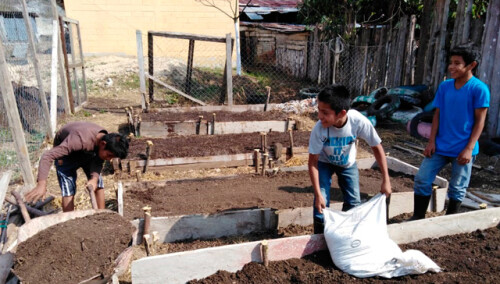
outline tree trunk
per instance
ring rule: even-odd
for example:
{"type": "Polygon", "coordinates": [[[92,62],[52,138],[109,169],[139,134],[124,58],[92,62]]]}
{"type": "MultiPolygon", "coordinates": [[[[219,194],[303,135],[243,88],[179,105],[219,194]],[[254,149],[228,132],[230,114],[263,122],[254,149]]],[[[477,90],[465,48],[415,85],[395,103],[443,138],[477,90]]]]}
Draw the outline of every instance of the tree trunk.
{"type": "Polygon", "coordinates": [[[430,31],[432,26],[433,10],[436,0],[424,0],[424,8],[421,20],[420,27],[420,31],[419,44],[417,52],[417,58],[415,80],[415,84],[420,84],[424,83],[424,71],[426,67],[426,63],[427,53],[429,47],[430,31]]]}

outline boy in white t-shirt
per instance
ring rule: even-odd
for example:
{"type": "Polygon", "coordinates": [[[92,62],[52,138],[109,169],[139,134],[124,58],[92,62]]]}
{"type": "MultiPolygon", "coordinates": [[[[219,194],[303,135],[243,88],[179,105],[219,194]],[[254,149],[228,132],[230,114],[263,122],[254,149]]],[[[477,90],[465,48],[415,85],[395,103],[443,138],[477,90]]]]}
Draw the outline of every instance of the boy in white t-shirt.
{"type": "Polygon", "coordinates": [[[342,212],[361,204],[359,186],[359,173],[356,162],[356,138],[362,138],[371,147],[383,177],[380,192],[389,197],[392,192],[384,150],[381,144],[381,140],[376,131],[368,119],[356,110],[349,110],[351,99],[348,91],[344,85],[332,85],[324,88],[318,95],[318,116],[319,120],[316,124],[311,133],[309,144],[309,160],[308,164],[310,177],[314,190],[314,234],[323,233],[324,223],[323,208],[329,207],[330,201],[330,192],[332,177],[334,173],[338,175],[338,182],[344,198],[342,212]]]}

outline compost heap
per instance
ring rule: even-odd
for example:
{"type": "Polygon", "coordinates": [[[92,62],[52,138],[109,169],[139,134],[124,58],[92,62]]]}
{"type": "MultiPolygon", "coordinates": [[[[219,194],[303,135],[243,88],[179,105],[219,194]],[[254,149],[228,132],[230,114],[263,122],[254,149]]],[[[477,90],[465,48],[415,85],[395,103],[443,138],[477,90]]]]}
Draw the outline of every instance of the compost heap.
{"type": "Polygon", "coordinates": [[[64,222],[48,228],[40,232],[19,245],[15,255],[14,273],[25,283],[78,283],[99,274],[109,276],[113,273],[114,262],[118,255],[129,246],[134,228],[131,224],[118,214],[100,213],[64,222]]]}

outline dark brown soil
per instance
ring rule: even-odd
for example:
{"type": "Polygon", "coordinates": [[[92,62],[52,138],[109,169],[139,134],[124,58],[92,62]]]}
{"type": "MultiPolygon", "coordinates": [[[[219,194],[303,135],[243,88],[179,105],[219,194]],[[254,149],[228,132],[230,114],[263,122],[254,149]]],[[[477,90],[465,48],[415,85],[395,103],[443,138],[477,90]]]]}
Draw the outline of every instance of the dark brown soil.
{"type": "MultiPolygon", "coordinates": [[[[166,138],[146,139],[147,138],[135,139],[130,142],[128,159],[146,159],[146,141],[151,140],[154,144],[153,152],[150,158],[155,159],[175,157],[202,157],[207,156],[236,154],[253,152],[253,150],[261,147],[261,137],[259,132],[251,133],[216,135],[210,135],[166,138]]],[[[270,146],[274,143],[280,143],[285,147],[290,147],[290,139],[288,133],[280,132],[267,132],[267,145],[270,146]]],[[[293,131],[294,146],[302,147],[308,145],[310,134],[308,131],[293,131]]]]}
{"type": "Polygon", "coordinates": [[[219,111],[209,112],[200,111],[178,112],[159,111],[155,113],[153,109],[153,112],[145,113],[141,114],[142,121],[199,121],[199,116],[203,116],[204,120],[212,121],[214,113],[216,115],[215,119],[222,122],[231,121],[279,121],[287,119],[288,115],[282,112],[273,111],[263,112],[252,111],[238,112],[219,111]]]}
{"type": "Polygon", "coordinates": [[[413,249],[420,250],[438,264],[443,271],[439,273],[428,273],[420,275],[411,275],[390,279],[376,277],[364,279],[360,279],[349,275],[336,268],[332,261],[328,251],[322,251],[305,257],[301,259],[291,259],[284,261],[270,262],[268,268],[259,263],[253,262],[246,265],[239,271],[235,273],[230,273],[226,271],[219,271],[213,275],[199,281],[190,281],[189,283],[310,283],[432,283],[499,283],[500,277],[498,273],[500,260],[500,231],[498,227],[482,231],[476,231],[472,233],[441,237],[437,239],[426,239],[413,243],[399,246],[404,250],[413,249]]]}
{"type": "Polygon", "coordinates": [[[110,276],[114,267],[114,262],[118,255],[130,245],[133,228],[131,224],[119,215],[106,213],[93,215],[64,222],[42,231],[19,245],[15,256],[14,273],[25,283],[78,283],[99,274],[110,276]]]}
{"type": "MultiPolygon", "coordinates": [[[[152,216],[183,215],[201,213],[214,213],[229,210],[257,208],[271,208],[282,209],[313,206],[313,191],[307,170],[299,172],[280,172],[272,176],[266,177],[258,175],[242,175],[231,178],[216,178],[186,181],[171,181],[161,185],[157,183],[137,183],[133,188],[127,189],[124,198],[124,209],[125,217],[129,219],[141,218],[143,214],[142,207],[148,205],[152,207],[152,216]]],[[[367,199],[369,195],[373,196],[380,191],[381,175],[378,170],[360,170],[360,187],[363,199],[367,199]]],[[[412,191],[413,179],[400,173],[391,172],[391,184],[394,192],[412,191]]],[[[342,201],[342,195],[335,178],[333,177],[331,199],[333,201],[342,201]]]]}

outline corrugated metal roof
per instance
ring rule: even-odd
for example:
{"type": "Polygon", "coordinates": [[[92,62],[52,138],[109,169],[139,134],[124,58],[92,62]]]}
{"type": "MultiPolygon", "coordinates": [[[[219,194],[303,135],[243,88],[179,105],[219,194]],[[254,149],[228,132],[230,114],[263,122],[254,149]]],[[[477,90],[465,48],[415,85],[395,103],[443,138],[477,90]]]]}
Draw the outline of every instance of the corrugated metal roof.
{"type": "MultiPolygon", "coordinates": [[[[277,1],[269,0],[253,0],[245,10],[245,12],[255,12],[261,10],[270,10],[274,12],[286,13],[291,12],[298,12],[297,5],[303,1],[301,0],[281,0],[277,1]]],[[[239,8],[241,12],[245,6],[248,2],[248,0],[239,0],[239,8]]]]}
{"type": "Polygon", "coordinates": [[[241,27],[242,26],[255,27],[259,27],[263,29],[276,31],[284,33],[291,33],[306,32],[307,30],[307,26],[303,25],[284,24],[272,23],[262,23],[244,22],[240,22],[241,27]]]}

